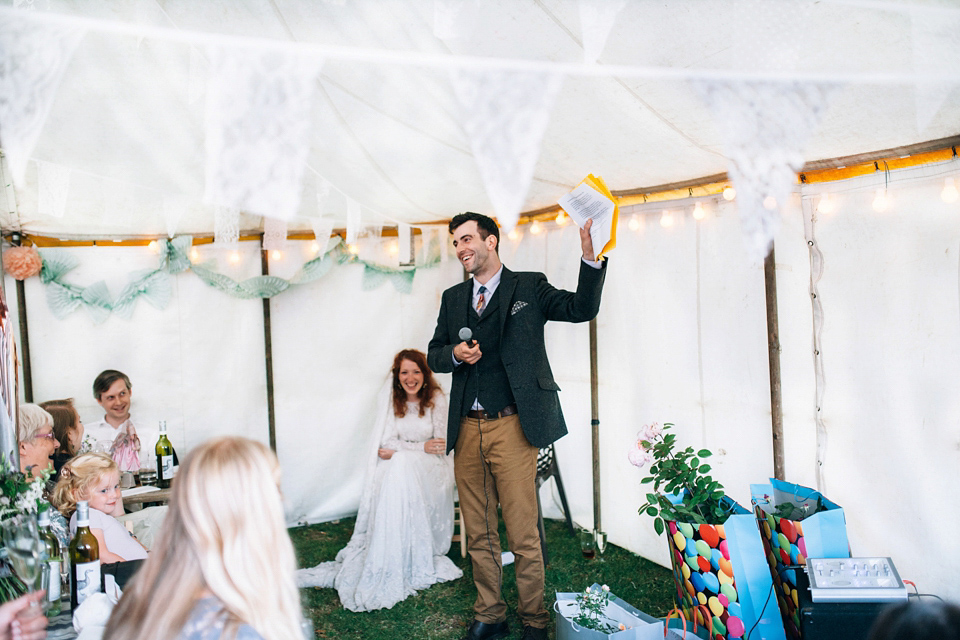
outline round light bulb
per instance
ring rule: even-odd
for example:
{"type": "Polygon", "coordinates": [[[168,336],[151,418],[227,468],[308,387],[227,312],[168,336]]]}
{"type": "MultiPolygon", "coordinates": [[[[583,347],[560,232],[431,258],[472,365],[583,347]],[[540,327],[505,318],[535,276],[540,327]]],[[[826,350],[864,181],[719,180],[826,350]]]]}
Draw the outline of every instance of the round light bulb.
{"type": "Polygon", "coordinates": [[[946,178],[944,184],[943,190],[941,192],[941,197],[944,202],[949,203],[957,202],[960,198],[960,194],[956,186],[954,178],[946,178]]]}
{"type": "Polygon", "coordinates": [[[320,248],[319,243],[315,241],[310,244],[309,249],[311,253],[312,254],[316,254],[319,252],[320,248]]]}
{"type": "Polygon", "coordinates": [[[271,258],[275,261],[279,261],[282,257],[282,252],[279,250],[274,250],[270,252],[271,258]]]}
{"type": "Polygon", "coordinates": [[[531,226],[530,228],[530,232],[535,235],[539,234],[542,230],[542,226],[540,225],[539,221],[534,221],[531,226]]]}
{"type": "Polygon", "coordinates": [[[351,243],[347,245],[348,252],[352,254],[357,255],[359,251],[358,245],[355,243],[351,243]]]}
{"type": "Polygon", "coordinates": [[[877,189],[872,205],[874,211],[879,212],[886,211],[890,205],[890,199],[886,192],[886,189],[877,189]]]}
{"type": "Polygon", "coordinates": [[[673,216],[671,212],[665,209],[662,213],[660,220],[661,227],[668,228],[674,225],[674,221],[673,216]]]}
{"type": "Polygon", "coordinates": [[[191,262],[197,262],[199,259],[199,252],[196,247],[192,247],[189,254],[191,262]]]}
{"type": "Polygon", "coordinates": [[[508,232],[508,238],[513,241],[518,241],[522,236],[521,232],[516,227],[508,232]]]}
{"type": "Polygon", "coordinates": [[[695,220],[699,221],[703,220],[706,216],[706,212],[702,202],[697,202],[694,207],[692,215],[695,220]]]}
{"type": "Polygon", "coordinates": [[[736,189],[732,186],[728,186],[723,189],[722,196],[726,201],[731,201],[735,199],[736,195],[736,189]]]}
{"type": "Polygon", "coordinates": [[[835,199],[830,197],[829,193],[824,193],[820,198],[817,205],[817,211],[824,214],[828,214],[833,213],[836,209],[836,204],[835,199]]]}
{"type": "Polygon", "coordinates": [[[389,255],[397,255],[399,250],[397,241],[389,241],[387,248],[389,255]]]}
{"type": "Polygon", "coordinates": [[[560,226],[564,226],[569,222],[569,218],[565,212],[562,212],[557,215],[556,219],[556,223],[560,226]]]}
{"type": "Polygon", "coordinates": [[[229,259],[230,263],[235,264],[239,263],[240,259],[240,256],[238,251],[234,251],[230,253],[229,259]]]}
{"type": "Polygon", "coordinates": [[[159,253],[159,245],[158,241],[154,240],[148,244],[148,246],[149,250],[154,253],[159,253]]]}
{"type": "Polygon", "coordinates": [[[633,214],[630,218],[628,222],[628,228],[632,231],[638,231],[641,227],[641,222],[638,214],[633,214]]]}
{"type": "Polygon", "coordinates": [[[769,194],[763,201],[763,205],[766,210],[771,211],[776,210],[777,206],[777,201],[775,197],[769,194]]]}

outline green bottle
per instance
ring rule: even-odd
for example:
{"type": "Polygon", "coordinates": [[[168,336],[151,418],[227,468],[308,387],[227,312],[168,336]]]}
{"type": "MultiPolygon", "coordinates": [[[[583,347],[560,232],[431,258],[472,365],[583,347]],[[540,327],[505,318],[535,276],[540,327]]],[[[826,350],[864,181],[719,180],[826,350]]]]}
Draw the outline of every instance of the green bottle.
{"type": "Polygon", "coordinates": [[[169,488],[173,479],[178,471],[179,461],[175,450],[169,440],[166,434],[167,430],[165,421],[160,421],[159,426],[159,438],[155,448],[157,459],[157,470],[158,486],[164,489],[169,488]]]}
{"type": "Polygon", "coordinates": [[[98,542],[89,526],[89,509],[87,501],[81,501],[77,503],[77,529],[69,547],[71,566],[71,608],[73,612],[89,596],[101,591],[101,573],[98,542]]]}
{"type": "Polygon", "coordinates": [[[48,616],[58,615],[61,609],[61,553],[59,539],[50,529],[50,519],[49,510],[45,510],[38,514],[38,532],[40,540],[44,543],[46,550],[46,565],[43,571],[49,574],[49,578],[46,582],[48,607],[48,616]]]}

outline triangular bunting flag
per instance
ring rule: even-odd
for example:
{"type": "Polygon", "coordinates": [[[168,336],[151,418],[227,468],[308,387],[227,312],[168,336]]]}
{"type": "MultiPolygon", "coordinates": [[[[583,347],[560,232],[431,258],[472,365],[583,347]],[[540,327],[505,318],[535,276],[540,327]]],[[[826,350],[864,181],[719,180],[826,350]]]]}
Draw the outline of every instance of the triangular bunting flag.
{"type": "Polygon", "coordinates": [[[454,90],[464,112],[464,129],[470,141],[472,151],[488,195],[501,226],[508,232],[515,226],[524,203],[539,155],[541,142],[550,118],[550,113],[556,96],[562,84],[562,75],[532,72],[463,70],[453,74],[452,79],[454,90]]]}
{"type": "Polygon", "coordinates": [[[753,261],[762,262],[769,252],[780,222],[780,210],[791,193],[804,163],[803,151],[808,139],[819,123],[836,85],[789,82],[701,81],[694,83],[713,113],[718,130],[722,133],[729,174],[737,190],[736,200],[748,254],[753,261]]]}
{"type": "Polygon", "coordinates": [[[234,47],[211,46],[208,50],[212,65],[206,103],[206,180],[205,201],[209,204],[233,207],[251,213],[288,220],[295,215],[299,207],[303,174],[310,144],[311,107],[316,75],[322,65],[319,58],[272,49],[251,50],[234,47]]]}
{"type": "Polygon", "coordinates": [[[23,186],[28,161],[42,130],[64,71],[85,32],[82,28],[44,21],[41,13],[8,14],[0,22],[0,128],[3,146],[15,184],[23,186]]]}

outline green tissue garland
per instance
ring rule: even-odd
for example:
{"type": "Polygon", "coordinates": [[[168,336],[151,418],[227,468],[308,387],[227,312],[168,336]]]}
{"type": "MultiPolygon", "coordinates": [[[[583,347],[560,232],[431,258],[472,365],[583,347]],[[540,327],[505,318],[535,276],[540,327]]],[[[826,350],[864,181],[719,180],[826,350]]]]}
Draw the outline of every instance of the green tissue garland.
{"type": "Polygon", "coordinates": [[[192,264],[187,253],[192,245],[192,236],[179,236],[164,242],[157,268],[134,273],[118,297],[113,301],[105,282],[100,281],[86,287],[64,282],[63,278],[79,264],[75,258],[58,252],[46,251],[41,253],[43,264],[40,276],[41,282],[47,286],[47,302],[55,317],[62,320],[82,306],[88,311],[96,324],[103,323],[112,312],[124,318],[130,318],[137,301],[142,298],[157,309],[165,309],[172,295],[170,276],[190,270],[208,285],[224,293],[240,299],[270,298],[284,292],[292,286],[309,283],[327,274],[334,264],[341,265],[357,263],[364,265],[362,284],[363,291],[373,290],[389,280],[399,293],[411,293],[416,269],[435,267],[440,261],[440,248],[436,242],[428,248],[429,260],[420,266],[393,268],[364,261],[347,251],[342,240],[324,254],[308,261],[288,280],[275,276],[258,276],[238,282],[224,274],[214,271],[210,264],[192,264]]]}

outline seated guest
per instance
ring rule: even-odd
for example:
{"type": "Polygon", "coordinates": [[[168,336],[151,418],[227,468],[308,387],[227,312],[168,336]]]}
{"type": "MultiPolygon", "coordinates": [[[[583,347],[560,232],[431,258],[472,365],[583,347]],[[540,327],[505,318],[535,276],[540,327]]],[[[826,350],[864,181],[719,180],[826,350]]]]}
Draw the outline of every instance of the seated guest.
{"type": "Polygon", "coordinates": [[[61,470],[60,477],[52,493],[51,502],[65,516],[70,518],[70,534],[75,534],[77,529],[76,510],[77,502],[86,500],[89,505],[90,530],[97,539],[102,564],[147,558],[147,552],[144,546],[132,536],[116,518],[123,515],[123,501],[119,486],[119,470],[116,464],[108,455],[100,453],[86,453],[78,456],[67,462],[61,470]]]}
{"type": "Polygon", "coordinates": [[[39,405],[53,417],[53,433],[59,444],[52,458],[54,466],[54,470],[57,475],[64,464],[79,453],[84,434],[84,426],[74,406],[72,397],[67,399],[48,401],[39,405]]]}
{"type": "Polygon", "coordinates": [[[184,460],[173,484],[168,516],[148,559],[131,581],[109,619],[104,636],[104,640],[203,640],[222,637],[243,640],[291,640],[302,638],[300,598],[294,579],[295,561],[293,547],[287,532],[280,490],[280,468],[275,455],[266,446],[246,438],[226,437],[210,440],[193,450],[184,460]]]}
{"type": "Polygon", "coordinates": [[[19,407],[18,434],[20,462],[20,470],[24,473],[35,478],[40,476],[43,471],[52,467],[51,456],[58,447],[58,443],[53,432],[53,418],[47,411],[34,404],[24,404],[19,407]]]}
{"type": "Polygon", "coordinates": [[[950,603],[937,600],[912,600],[887,607],[876,620],[869,635],[869,640],[960,640],[960,606],[950,603]]]}
{"type": "MultiPolygon", "coordinates": [[[[148,454],[142,451],[141,444],[136,428],[131,419],[130,409],[132,396],[132,386],[127,375],[117,370],[105,370],[98,375],[93,384],[93,395],[105,412],[104,419],[86,425],[86,432],[95,442],[94,451],[109,452],[122,471],[138,471],[141,466],[141,453],[148,454]]],[[[156,440],[156,435],[153,440],[147,440],[148,446],[156,440]]],[[[152,459],[152,456],[146,455],[144,460],[152,459]]]]}
{"type": "MultiPolygon", "coordinates": [[[[29,477],[39,478],[43,470],[52,468],[51,456],[58,446],[58,442],[53,432],[54,419],[51,414],[35,404],[24,404],[19,407],[18,433],[20,460],[20,470],[29,477]]],[[[51,510],[51,529],[56,533],[61,545],[68,544],[70,539],[65,519],[54,510],[51,510]]]]}

